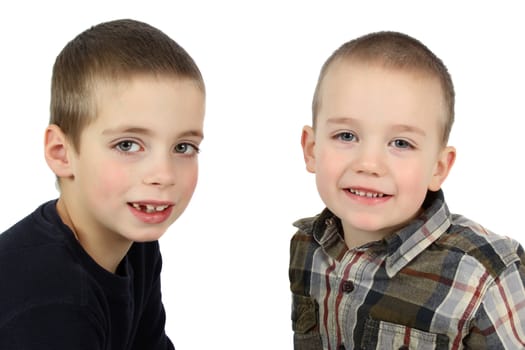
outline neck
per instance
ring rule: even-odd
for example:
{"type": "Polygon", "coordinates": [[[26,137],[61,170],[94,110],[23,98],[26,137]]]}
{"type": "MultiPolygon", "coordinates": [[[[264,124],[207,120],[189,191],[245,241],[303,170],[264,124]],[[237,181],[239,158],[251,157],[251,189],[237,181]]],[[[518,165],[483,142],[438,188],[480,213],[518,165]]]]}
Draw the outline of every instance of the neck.
{"type": "Polygon", "coordinates": [[[88,225],[85,218],[80,215],[75,214],[83,211],[75,210],[74,202],[69,202],[61,196],[57,203],[57,211],[64,224],[70,228],[78,242],[91,258],[100,266],[111,273],[115,273],[118,266],[128,251],[131,246],[132,242],[115,233],[109,232],[103,232],[95,227],[88,225]]]}
{"type": "Polygon", "coordinates": [[[352,249],[363,245],[369,243],[381,240],[406,226],[406,225],[421,213],[422,209],[419,209],[414,215],[405,221],[394,226],[386,227],[380,230],[372,231],[359,230],[354,227],[349,226],[342,222],[342,225],[344,233],[344,239],[346,244],[349,249],[352,249]]]}
{"type": "Polygon", "coordinates": [[[356,230],[352,228],[347,227],[343,224],[344,237],[345,243],[349,249],[353,249],[375,241],[379,241],[388,235],[391,231],[366,231],[356,230]]]}

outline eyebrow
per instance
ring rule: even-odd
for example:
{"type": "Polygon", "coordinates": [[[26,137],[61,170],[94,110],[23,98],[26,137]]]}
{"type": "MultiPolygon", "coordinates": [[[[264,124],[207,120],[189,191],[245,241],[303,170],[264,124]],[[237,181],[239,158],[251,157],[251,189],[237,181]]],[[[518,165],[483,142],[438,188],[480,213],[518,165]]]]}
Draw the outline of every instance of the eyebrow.
{"type": "Polygon", "coordinates": [[[426,132],[422,129],[414,126],[402,124],[398,124],[393,126],[393,129],[400,132],[410,132],[419,134],[423,136],[426,136],[426,132]]]}
{"type": "MultiPolygon", "coordinates": [[[[145,128],[139,127],[135,127],[131,126],[129,127],[126,126],[124,127],[115,128],[111,129],[107,129],[102,132],[103,135],[107,135],[123,133],[141,134],[142,135],[150,136],[154,133],[150,130],[145,128]]],[[[183,137],[197,137],[203,139],[204,137],[202,131],[198,130],[187,130],[177,135],[178,138],[183,137]]]]}
{"type": "Polygon", "coordinates": [[[333,118],[328,118],[326,122],[328,124],[339,124],[358,123],[360,122],[356,119],[348,117],[331,117],[333,118]]]}
{"type": "MultiPolygon", "coordinates": [[[[392,129],[399,132],[411,132],[419,134],[426,137],[426,132],[422,129],[418,127],[410,125],[404,124],[396,124],[392,125],[392,129]]],[[[358,124],[362,123],[357,119],[349,117],[335,117],[327,119],[326,123],[329,124],[358,124]]]]}

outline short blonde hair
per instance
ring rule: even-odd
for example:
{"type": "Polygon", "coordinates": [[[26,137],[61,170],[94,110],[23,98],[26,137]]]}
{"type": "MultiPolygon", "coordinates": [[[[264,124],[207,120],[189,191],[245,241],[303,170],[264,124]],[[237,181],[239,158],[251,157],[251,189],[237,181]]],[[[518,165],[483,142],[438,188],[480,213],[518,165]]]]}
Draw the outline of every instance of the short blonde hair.
{"type": "Polygon", "coordinates": [[[77,152],[80,151],[80,136],[83,129],[96,118],[96,101],[95,90],[98,81],[118,81],[128,79],[135,75],[146,74],[157,76],[172,76],[176,78],[188,78],[194,80],[205,94],[205,88],[202,76],[195,62],[185,50],[166,34],[148,24],[130,19],[122,19],[99,24],[84,31],[66,45],[57,57],[53,67],[50,112],[50,124],[57,124],[71,141],[77,152]]]}
{"type": "Polygon", "coordinates": [[[322,67],[315,90],[312,105],[312,122],[315,129],[317,116],[322,102],[320,96],[323,80],[329,68],[337,60],[355,60],[361,62],[377,63],[390,68],[418,71],[431,75],[439,80],[443,92],[446,115],[442,137],[443,145],[447,143],[454,120],[454,112],[455,94],[452,79],[444,63],[421,42],[403,33],[386,31],[369,34],[359,37],[342,45],[329,57],[322,67]]]}

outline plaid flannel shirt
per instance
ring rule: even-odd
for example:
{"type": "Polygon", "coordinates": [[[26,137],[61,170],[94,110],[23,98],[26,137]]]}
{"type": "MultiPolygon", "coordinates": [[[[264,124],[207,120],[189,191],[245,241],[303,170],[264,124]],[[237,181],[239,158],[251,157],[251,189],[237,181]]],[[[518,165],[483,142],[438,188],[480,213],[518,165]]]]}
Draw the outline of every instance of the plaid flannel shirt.
{"type": "Polygon", "coordinates": [[[292,238],[289,274],[292,294],[292,320],[295,350],[384,349],[525,349],[525,255],[522,247],[515,241],[492,233],[462,216],[450,214],[444,200],[443,193],[439,191],[428,195],[421,215],[400,231],[380,241],[349,250],[343,241],[340,221],[327,208],[316,217],[299,220],[294,224],[299,230],[292,238]]]}

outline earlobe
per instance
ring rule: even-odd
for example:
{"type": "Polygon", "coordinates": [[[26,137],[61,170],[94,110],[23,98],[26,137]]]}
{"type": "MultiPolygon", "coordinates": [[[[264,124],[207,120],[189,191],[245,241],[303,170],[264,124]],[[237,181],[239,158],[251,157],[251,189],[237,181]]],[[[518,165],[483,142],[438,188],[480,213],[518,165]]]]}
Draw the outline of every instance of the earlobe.
{"type": "Polygon", "coordinates": [[[69,157],[70,147],[64,134],[58,125],[49,125],[45,131],[44,149],[46,162],[55,175],[60,178],[71,177],[73,174],[69,157]]]}
{"type": "Polygon", "coordinates": [[[455,161],[456,156],[456,152],[455,148],[451,146],[447,146],[442,150],[437,162],[435,171],[432,177],[431,183],[429,185],[429,189],[432,191],[438,191],[443,183],[447,177],[455,161]]]}
{"type": "Polygon", "coordinates": [[[305,126],[302,131],[301,142],[303,153],[304,159],[306,166],[307,171],[312,172],[310,173],[315,173],[315,155],[314,151],[315,143],[315,136],[313,128],[309,126],[305,126]]]}

